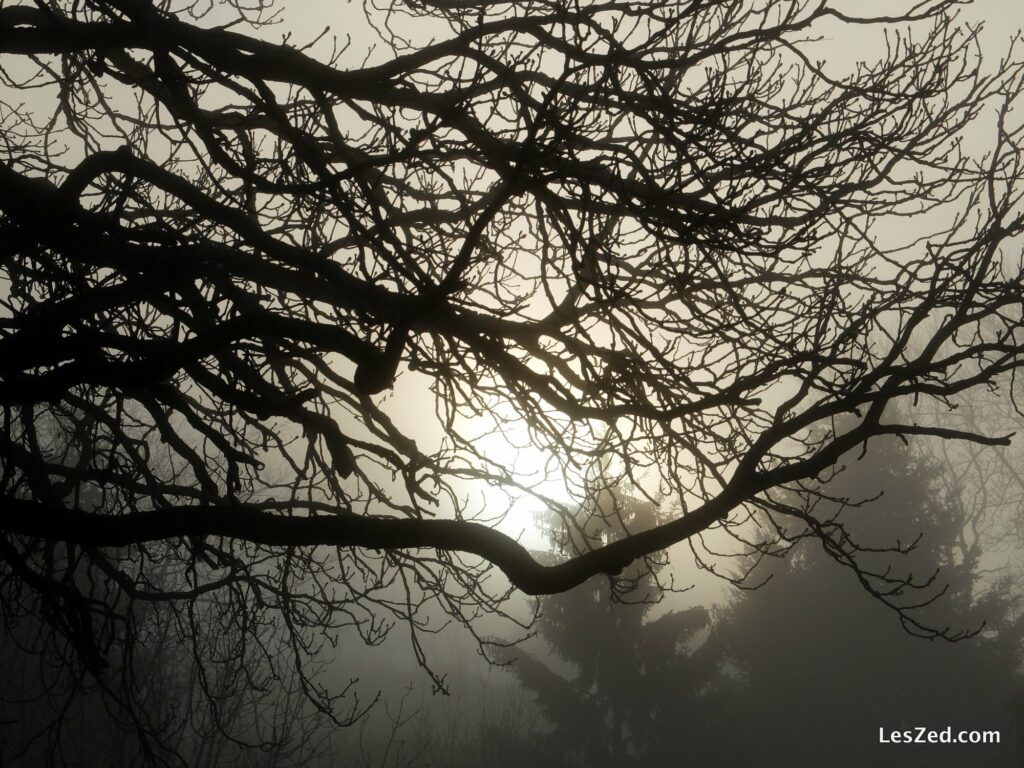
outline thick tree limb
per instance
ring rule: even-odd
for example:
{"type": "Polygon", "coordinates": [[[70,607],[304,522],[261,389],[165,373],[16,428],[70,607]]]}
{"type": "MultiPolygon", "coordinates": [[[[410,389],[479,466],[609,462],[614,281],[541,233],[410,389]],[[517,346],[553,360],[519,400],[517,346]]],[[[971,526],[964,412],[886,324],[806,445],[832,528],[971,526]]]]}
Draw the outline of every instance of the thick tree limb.
{"type": "Polygon", "coordinates": [[[510,537],[487,526],[467,521],[418,520],[345,514],[336,516],[290,517],[266,512],[251,506],[187,506],[118,515],[88,513],[31,501],[5,500],[0,511],[0,532],[99,547],[124,547],[180,537],[223,537],[276,547],[359,547],[373,549],[413,549],[427,548],[478,555],[502,570],[516,588],[530,595],[552,594],[567,590],[598,574],[617,574],[632,561],[686,539],[724,517],[738,502],[732,495],[723,495],[700,509],[657,529],[643,532],[552,566],[539,564],[523,546],[510,537]]]}

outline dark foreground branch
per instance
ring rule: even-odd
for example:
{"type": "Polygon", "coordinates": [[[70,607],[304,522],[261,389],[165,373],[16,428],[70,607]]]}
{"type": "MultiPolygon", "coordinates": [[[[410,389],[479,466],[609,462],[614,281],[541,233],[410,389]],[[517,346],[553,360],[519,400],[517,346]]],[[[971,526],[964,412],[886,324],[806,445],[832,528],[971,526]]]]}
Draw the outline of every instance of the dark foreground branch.
{"type": "Polygon", "coordinates": [[[21,534],[91,546],[122,547],[171,538],[219,536],[279,547],[329,546],[380,549],[429,549],[476,554],[500,568],[515,587],[530,595],[555,594],[569,589],[600,573],[616,574],[634,560],[689,538],[727,515],[742,500],[726,492],[694,512],[665,525],[604,546],[557,565],[546,566],[535,561],[526,548],[507,535],[477,523],[463,521],[401,519],[396,517],[344,515],[340,516],[288,517],[269,513],[248,505],[233,506],[179,507],[114,516],[82,512],[31,501],[7,499],[0,522],[0,529],[6,534],[21,534]]]}

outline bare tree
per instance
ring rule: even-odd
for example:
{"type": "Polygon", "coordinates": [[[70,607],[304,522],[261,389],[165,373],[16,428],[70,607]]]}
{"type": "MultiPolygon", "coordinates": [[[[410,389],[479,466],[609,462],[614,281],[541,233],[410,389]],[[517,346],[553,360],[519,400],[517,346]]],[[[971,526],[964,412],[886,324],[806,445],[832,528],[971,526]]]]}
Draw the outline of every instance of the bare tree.
{"type": "Polygon", "coordinates": [[[316,765],[330,752],[333,725],[326,716],[310,707],[284,643],[286,635],[265,621],[239,644],[239,633],[222,631],[224,617],[216,600],[200,595],[185,613],[166,600],[133,605],[123,613],[133,625],[132,644],[120,648],[123,655],[107,654],[102,674],[86,676],[57,636],[47,630],[40,617],[29,614],[0,633],[0,649],[5,660],[0,675],[0,758],[4,765],[40,765],[46,762],[82,764],[84,760],[114,768],[174,760],[191,767],[282,768],[316,765]]]}
{"type": "MultiPolygon", "coordinates": [[[[500,612],[512,588],[531,594],[560,592],[687,540],[706,561],[701,535],[713,528],[742,538],[742,522],[757,509],[780,522],[799,512],[776,501],[878,434],[929,435],[1005,445],[1007,437],[886,416],[896,399],[938,403],[1021,366],[1019,208],[1020,127],[1011,120],[1024,72],[1017,54],[984,69],[977,29],[957,21],[955,0],[925,1],[877,19],[855,18],[824,2],[591,2],[535,0],[514,5],[438,0],[366,6],[366,20],[379,42],[370,60],[352,46],[274,36],[275,11],[266,0],[200,3],[140,0],[43,1],[0,6],[2,73],[0,403],[3,407],[0,571],[5,616],[31,606],[55,628],[84,670],[102,677],[108,654],[133,647],[131,605],[164,600],[186,614],[199,595],[216,594],[225,629],[250,640],[262,611],[277,617],[299,668],[345,627],[376,643],[396,620],[408,625],[417,659],[431,603],[468,625],[480,611],[500,612]],[[463,493],[465,479],[539,496],[512,468],[482,452],[472,426],[489,413],[501,430],[521,423],[533,445],[572,478],[598,457],[652,499],[672,499],[673,518],[644,532],[590,542],[566,561],[546,565],[498,527],[500,514],[463,493]],[[445,439],[430,448],[395,416],[386,396],[409,371],[425,381],[445,439]],[[883,40],[874,60],[823,64],[822,30],[883,40]],[[998,130],[984,157],[962,152],[961,141],[990,115],[998,130]],[[898,242],[881,231],[913,220],[935,231],[898,242]]],[[[862,583],[886,601],[912,585],[864,565],[862,583]]],[[[848,566],[861,567],[852,543],[834,528],[810,526],[848,566]]],[[[308,697],[330,711],[332,698],[303,674],[308,697]]]]}

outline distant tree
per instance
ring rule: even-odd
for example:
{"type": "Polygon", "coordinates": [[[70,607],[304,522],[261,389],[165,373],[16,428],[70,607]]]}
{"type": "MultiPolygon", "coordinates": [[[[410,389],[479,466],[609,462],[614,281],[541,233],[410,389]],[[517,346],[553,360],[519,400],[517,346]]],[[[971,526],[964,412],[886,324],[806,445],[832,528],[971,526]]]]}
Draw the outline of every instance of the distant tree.
{"type": "MultiPolygon", "coordinates": [[[[132,610],[159,601],[183,618],[177,641],[197,654],[189,607],[212,594],[230,642],[257,647],[263,613],[273,614],[309,702],[347,724],[360,711],[308,676],[313,657],[347,631],[375,644],[397,623],[408,628],[414,657],[425,664],[420,634],[434,628],[431,605],[469,627],[480,612],[501,613],[511,592],[558,594],[688,540],[699,552],[704,531],[735,533],[755,510],[784,526],[792,512],[774,501],[880,435],[930,435],[1004,445],[1008,437],[894,417],[893,402],[938,403],[1022,366],[1020,126],[1016,121],[1024,74],[1018,50],[996,67],[953,0],[887,6],[884,17],[860,18],[826,2],[532,0],[515,4],[438,0],[368,3],[352,45],[275,32],[274,23],[307,7],[274,8],[268,0],[28,0],[0,6],[0,600],[5,621],[30,613],[51,628],[71,681],[98,681],[127,708],[141,705],[116,678],[140,641],[132,610]],[[597,455],[606,455],[652,497],[671,497],[675,513],[649,530],[600,542],[555,564],[540,564],[467,481],[543,498],[526,477],[476,439],[486,417],[498,431],[519,429],[570,480],[597,455]],[[862,34],[879,45],[869,61],[824,63],[820,35],[862,34]],[[389,399],[401,378],[418,382],[416,416],[434,414],[444,437],[432,442],[389,399]],[[964,139],[990,116],[995,123],[984,158],[963,152],[964,139]],[[879,226],[911,222],[935,231],[895,243],[879,226]]],[[[860,572],[864,586],[900,610],[907,588],[840,534],[829,537],[829,554],[860,572]]]]}
{"type": "MultiPolygon", "coordinates": [[[[992,571],[976,532],[996,510],[980,509],[945,486],[946,467],[896,441],[884,441],[865,457],[844,456],[845,468],[812,496],[827,530],[853,536],[865,551],[888,552],[894,537],[902,550],[894,565],[905,579],[918,578],[933,585],[932,602],[898,616],[915,621],[903,632],[892,610],[860,588],[855,570],[838,568],[818,535],[798,526],[785,531],[784,539],[795,549],[788,557],[752,555],[763,562],[748,572],[755,591],[740,592],[709,627],[707,610],[699,608],[648,619],[649,603],[614,605],[612,580],[595,578],[571,593],[541,598],[537,631],[552,653],[550,658],[516,649],[511,667],[546,715],[549,727],[531,740],[510,739],[508,764],[624,766],[667,765],[680,759],[710,765],[780,764],[806,766],[866,766],[898,757],[901,765],[962,766],[966,756],[962,747],[892,749],[878,744],[878,728],[1000,728],[1004,744],[969,755],[972,766],[1001,766],[1014,749],[1013,700],[1023,680],[1024,625],[1019,588],[1005,571],[992,571]],[[948,629],[961,642],[927,641],[912,634],[918,621],[948,629]]],[[[594,502],[606,510],[617,509],[614,519],[643,528],[654,523],[657,507],[605,489],[594,502]]],[[[657,597],[656,568],[630,584],[641,596],[657,597]]],[[[592,514],[588,533],[598,538],[603,533],[592,514]]],[[[807,500],[792,496],[786,502],[797,507],[807,500]]],[[[777,536],[751,532],[753,539],[777,536]]]]}
{"type": "Polygon", "coordinates": [[[950,407],[920,414],[920,419],[958,429],[991,430],[999,429],[1014,433],[1013,445],[1000,450],[968,442],[952,441],[931,441],[925,444],[943,468],[940,478],[950,492],[961,496],[970,525],[963,530],[964,546],[986,551],[990,564],[1014,570],[1019,584],[1024,582],[1024,441],[1024,387],[1018,376],[999,377],[985,388],[970,390],[952,399],[950,407]]]}
{"type": "Polygon", "coordinates": [[[895,535],[908,550],[894,567],[926,580],[934,577],[941,598],[921,608],[930,624],[970,634],[959,643],[924,642],[900,630],[890,610],[865,595],[851,569],[839,569],[816,537],[802,540],[788,558],[771,562],[763,571],[764,587],[738,597],[716,624],[706,644],[704,659],[716,659],[722,673],[717,683],[699,698],[666,695],[661,699],[663,754],[685,749],[697,760],[726,765],[753,764],[767,756],[791,766],[865,766],[898,760],[899,766],[1000,766],[1008,763],[1020,734],[1014,732],[1011,701],[1020,685],[1024,630],[1019,584],[1008,581],[1009,574],[992,569],[974,532],[986,522],[967,497],[949,493],[943,483],[946,468],[890,439],[863,458],[847,457],[848,468],[824,486],[828,509],[818,509],[819,517],[844,519],[846,532],[867,547],[882,544],[895,535]],[[1001,730],[1002,744],[997,747],[888,747],[879,744],[878,730],[916,727],[1001,730]],[[683,719],[704,736],[697,743],[665,725],[683,719]]]}
{"type": "MultiPolygon", "coordinates": [[[[659,721],[658,702],[668,671],[684,691],[699,688],[714,671],[691,660],[687,645],[708,623],[708,612],[702,608],[674,611],[652,619],[650,611],[662,598],[663,587],[658,579],[659,563],[647,568],[635,566],[614,577],[597,576],[568,593],[539,598],[536,630],[550,655],[517,648],[508,653],[509,666],[546,718],[548,723],[525,741],[508,743],[504,765],[520,764],[525,759],[556,765],[608,768],[644,765],[650,758],[659,721]]],[[[551,519],[546,521],[557,551],[575,551],[586,548],[584,541],[606,543],[653,528],[666,513],[655,503],[606,487],[598,476],[590,488],[589,497],[568,526],[551,519]]],[[[500,730],[487,738],[502,738],[500,730]]]]}
{"type": "Polygon", "coordinates": [[[244,644],[247,638],[220,625],[220,607],[200,597],[190,610],[194,622],[190,645],[181,645],[178,623],[184,619],[162,603],[148,603],[130,614],[139,640],[131,650],[133,658],[108,657],[111,672],[85,681],[68,675],[68,652],[37,616],[4,625],[0,637],[0,767],[29,768],[49,763],[129,768],[148,762],[178,761],[192,768],[297,768],[330,765],[332,723],[325,714],[312,708],[301,690],[301,680],[281,644],[286,636],[268,623],[253,633],[260,643],[244,644]],[[123,685],[126,690],[106,691],[110,685],[123,685]],[[249,682],[244,688],[236,683],[241,676],[249,682]]]}

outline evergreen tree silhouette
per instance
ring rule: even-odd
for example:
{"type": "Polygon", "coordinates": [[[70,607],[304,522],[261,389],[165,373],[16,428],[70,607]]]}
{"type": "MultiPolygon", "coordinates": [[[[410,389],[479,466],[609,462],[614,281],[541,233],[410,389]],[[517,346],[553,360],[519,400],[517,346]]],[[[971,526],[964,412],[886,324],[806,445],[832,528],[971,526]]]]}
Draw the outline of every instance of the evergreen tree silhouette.
{"type": "MultiPolygon", "coordinates": [[[[686,644],[708,625],[708,612],[701,607],[651,616],[664,592],[657,575],[662,563],[638,563],[616,576],[597,576],[570,592],[540,598],[538,633],[551,653],[550,657],[518,650],[512,668],[521,683],[530,691],[552,727],[545,733],[535,734],[531,745],[513,744],[504,753],[514,762],[528,757],[548,765],[608,767],[639,766],[648,761],[658,721],[658,690],[668,671],[678,681],[690,655],[686,644]]],[[[584,549],[589,542],[608,542],[657,525],[661,511],[658,504],[609,487],[598,487],[599,480],[568,526],[562,527],[555,518],[544,521],[558,549],[584,549]]],[[[712,667],[705,663],[696,667],[710,674],[712,667]]]]}
{"type": "Polygon", "coordinates": [[[663,697],[664,721],[687,722],[693,730],[660,728],[661,755],[683,750],[714,765],[742,765],[756,761],[791,766],[869,766],[899,759],[898,766],[998,766],[1011,764],[1013,749],[1012,701],[1019,679],[1023,627],[1018,602],[1007,580],[988,568],[978,531],[979,511],[966,508],[965,494],[943,494],[938,483],[940,467],[893,441],[880,445],[866,460],[849,459],[849,467],[824,486],[836,509],[818,511],[818,516],[840,515],[847,532],[869,546],[881,547],[897,539],[905,546],[918,539],[899,565],[917,577],[936,575],[936,600],[921,609],[931,624],[975,633],[961,641],[923,640],[903,631],[895,614],[866,593],[847,569],[837,566],[815,539],[802,540],[791,554],[769,568],[770,582],[736,600],[711,632],[702,656],[718,666],[717,684],[703,697],[663,697]],[[879,744],[879,730],[916,728],[999,729],[1002,741],[999,746],[899,746],[879,744]]]}

